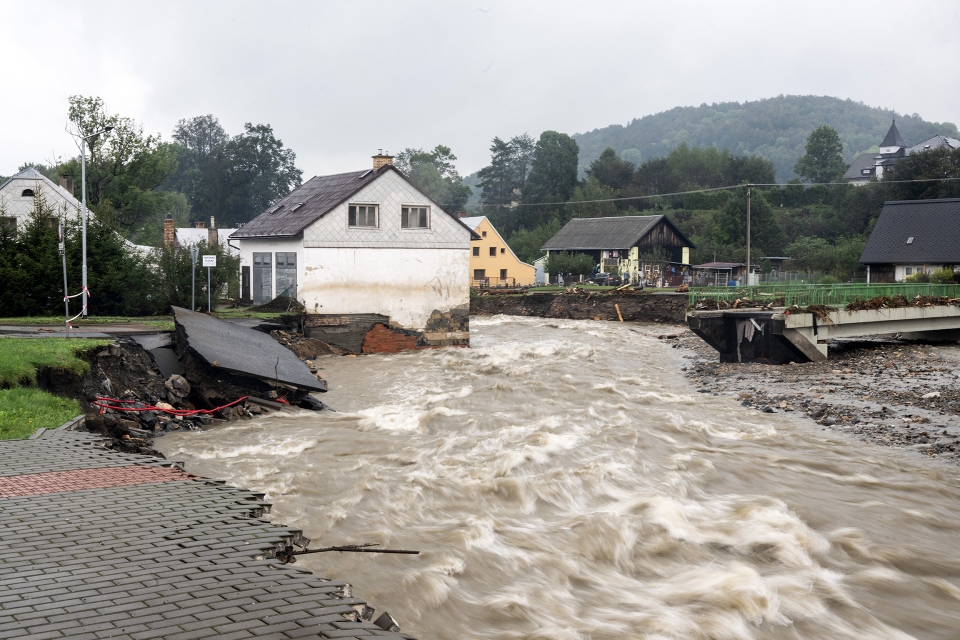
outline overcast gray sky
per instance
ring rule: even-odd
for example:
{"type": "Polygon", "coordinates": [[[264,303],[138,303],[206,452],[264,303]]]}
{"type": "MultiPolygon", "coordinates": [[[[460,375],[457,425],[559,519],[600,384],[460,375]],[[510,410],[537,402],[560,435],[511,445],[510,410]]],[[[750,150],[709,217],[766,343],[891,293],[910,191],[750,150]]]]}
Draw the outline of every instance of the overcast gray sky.
{"type": "Polygon", "coordinates": [[[407,147],[450,146],[459,159],[458,167],[464,176],[487,164],[490,139],[552,129],[573,134],[683,105],[752,100],[784,94],[830,95],[920,115],[927,120],[960,122],[960,4],[959,0],[895,2],[664,2],[479,1],[230,2],[30,2],[1,0],[0,43],[5,88],[0,104],[0,175],[10,175],[24,161],[45,161],[77,152],[64,128],[68,95],[100,95],[113,113],[135,118],[167,140],[178,119],[212,113],[230,134],[241,131],[244,122],[271,124],[307,177],[364,168],[379,147],[394,153],[407,147]]]}

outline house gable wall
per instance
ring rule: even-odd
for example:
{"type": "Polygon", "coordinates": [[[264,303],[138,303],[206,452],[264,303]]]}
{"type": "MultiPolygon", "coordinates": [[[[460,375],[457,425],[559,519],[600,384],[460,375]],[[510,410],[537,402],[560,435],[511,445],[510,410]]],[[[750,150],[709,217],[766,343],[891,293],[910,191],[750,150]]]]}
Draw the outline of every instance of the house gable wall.
{"type": "Polygon", "coordinates": [[[523,286],[535,284],[535,270],[534,266],[521,262],[493,226],[487,219],[482,219],[474,231],[482,238],[471,242],[470,271],[470,277],[472,282],[476,270],[482,269],[491,284],[506,284],[499,281],[499,276],[502,269],[507,269],[508,284],[514,284],[523,286]],[[496,250],[496,256],[490,256],[490,247],[496,250]],[[474,256],[472,252],[474,247],[478,248],[478,255],[474,256]]]}
{"type": "Polygon", "coordinates": [[[35,206],[35,197],[27,196],[22,196],[23,190],[29,189],[42,195],[47,205],[59,215],[65,214],[69,217],[80,217],[80,204],[74,199],[65,195],[55,183],[29,178],[14,178],[7,183],[0,192],[0,207],[3,211],[2,217],[17,217],[17,227],[21,228],[28,223],[35,206]]]}
{"type": "Polygon", "coordinates": [[[396,172],[388,171],[379,178],[362,189],[347,201],[334,208],[304,230],[303,246],[307,248],[320,247],[409,248],[428,249],[466,249],[470,241],[470,231],[456,220],[443,211],[396,172]],[[353,204],[379,204],[379,229],[350,228],[348,224],[348,205],[353,204]],[[401,208],[404,204],[430,207],[430,229],[401,229],[401,208]]]}

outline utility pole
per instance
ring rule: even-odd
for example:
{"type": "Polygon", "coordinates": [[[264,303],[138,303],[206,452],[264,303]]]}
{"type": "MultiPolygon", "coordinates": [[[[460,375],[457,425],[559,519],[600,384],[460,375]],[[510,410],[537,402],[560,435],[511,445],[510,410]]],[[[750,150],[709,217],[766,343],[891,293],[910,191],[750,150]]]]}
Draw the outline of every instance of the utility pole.
{"type": "Polygon", "coordinates": [[[101,131],[81,137],[81,181],[82,203],[82,291],[82,316],[87,319],[88,311],[88,302],[89,292],[87,284],[87,247],[86,236],[88,211],[87,208],[85,172],[85,147],[87,139],[96,137],[104,133],[107,133],[113,130],[114,126],[105,126],[101,131]]]}
{"type": "Polygon", "coordinates": [[[751,193],[752,185],[748,183],[747,188],[746,228],[746,268],[747,278],[746,283],[749,287],[751,283],[751,276],[752,272],[751,265],[751,193]]]}
{"type": "Polygon", "coordinates": [[[69,338],[70,332],[69,294],[68,290],[67,273],[65,255],[65,245],[63,231],[63,221],[58,221],[58,250],[62,260],[64,284],[65,321],[65,336],[69,338]]]}
{"type": "Polygon", "coordinates": [[[192,282],[191,305],[191,311],[196,311],[195,298],[195,272],[198,254],[198,248],[195,246],[191,246],[190,250],[192,265],[192,282]]]}

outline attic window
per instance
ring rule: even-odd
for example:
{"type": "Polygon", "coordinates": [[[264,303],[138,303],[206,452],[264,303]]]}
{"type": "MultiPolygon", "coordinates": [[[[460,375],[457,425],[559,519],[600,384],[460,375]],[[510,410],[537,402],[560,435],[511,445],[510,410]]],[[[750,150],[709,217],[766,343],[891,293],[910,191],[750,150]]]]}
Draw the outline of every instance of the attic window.
{"type": "Polygon", "coordinates": [[[277,205],[271,209],[269,211],[270,214],[273,214],[280,210],[285,205],[281,204],[277,205]]]}
{"type": "Polygon", "coordinates": [[[21,197],[34,197],[35,195],[34,191],[31,189],[24,189],[22,192],[21,197]]]}
{"type": "Polygon", "coordinates": [[[911,236],[907,238],[906,243],[908,245],[913,243],[915,237],[911,236]]]}
{"type": "Polygon", "coordinates": [[[371,170],[368,170],[359,176],[358,179],[362,179],[366,177],[372,173],[373,171],[373,169],[369,169],[371,170]]]}
{"type": "Polygon", "coordinates": [[[865,169],[861,171],[863,172],[861,173],[865,174],[869,174],[870,172],[870,170],[869,169],[865,169]]]}
{"type": "Polygon", "coordinates": [[[296,204],[292,207],[291,212],[292,212],[296,211],[304,206],[304,203],[301,202],[296,204]]]}

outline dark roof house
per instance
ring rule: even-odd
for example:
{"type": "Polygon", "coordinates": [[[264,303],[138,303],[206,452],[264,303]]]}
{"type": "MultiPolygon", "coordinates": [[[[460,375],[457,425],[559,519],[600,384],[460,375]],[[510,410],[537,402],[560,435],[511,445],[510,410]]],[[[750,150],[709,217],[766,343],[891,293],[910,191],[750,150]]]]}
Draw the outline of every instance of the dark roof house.
{"type": "Polygon", "coordinates": [[[694,244],[664,215],[625,216],[598,218],[576,218],[571,220],[541,248],[546,251],[578,251],[623,250],[642,244],[644,240],[654,232],[663,236],[664,246],[682,246],[695,248],[694,244]]]}
{"type": "Polygon", "coordinates": [[[884,170],[894,165],[902,158],[908,155],[945,146],[952,149],[960,148],[960,141],[946,136],[938,135],[910,147],[906,146],[896,126],[894,121],[880,145],[879,152],[861,154],[856,157],[850,167],[845,173],[843,178],[857,185],[864,184],[872,178],[882,179],[884,170]]]}
{"type": "Polygon", "coordinates": [[[932,200],[886,202],[881,212],[859,261],[871,269],[871,282],[902,280],[907,266],[911,268],[947,265],[960,265],[960,199],[938,199],[932,200]]]}
{"type": "MultiPolygon", "coordinates": [[[[394,171],[409,183],[408,178],[391,164],[384,164],[378,168],[326,176],[317,176],[312,178],[235,232],[231,235],[231,239],[283,237],[297,236],[312,224],[388,171],[394,171]]],[[[471,232],[471,237],[475,234],[472,229],[463,224],[456,215],[447,214],[471,232]]],[[[437,211],[445,212],[442,206],[434,202],[437,211]]]]}

